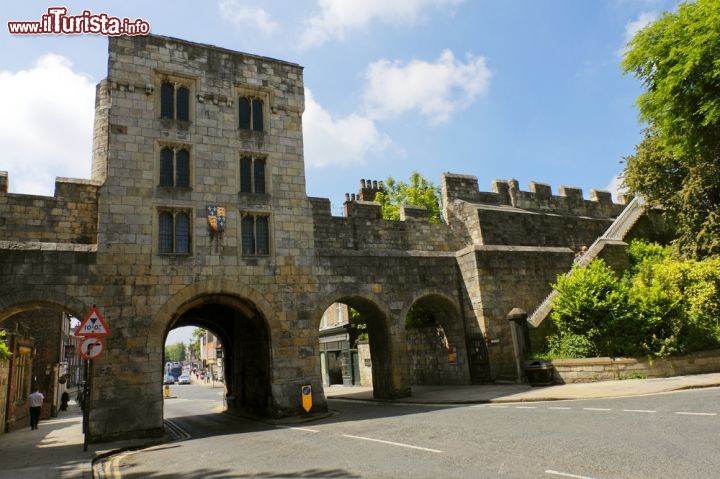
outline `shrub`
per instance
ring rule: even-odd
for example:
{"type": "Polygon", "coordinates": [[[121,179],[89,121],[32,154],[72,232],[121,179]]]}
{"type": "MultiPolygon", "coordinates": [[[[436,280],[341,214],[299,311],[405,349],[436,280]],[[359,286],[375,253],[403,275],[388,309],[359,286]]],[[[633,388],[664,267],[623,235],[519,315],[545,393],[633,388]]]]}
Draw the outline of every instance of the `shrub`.
{"type": "Polygon", "coordinates": [[[585,358],[598,356],[597,352],[593,343],[586,336],[569,333],[562,335],[554,335],[547,338],[548,347],[546,356],[549,358],[585,358]]]}
{"type": "Polygon", "coordinates": [[[566,336],[583,336],[593,347],[586,350],[601,356],[631,355],[638,352],[638,333],[636,328],[629,327],[635,317],[627,286],[621,282],[609,266],[602,260],[595,260],[585,267],[574,269],[570,274],[559,276],[557,283],[553,286],[560,294],[554,299],[551,317],[558,329],[560,345],[568,341],[573,344],[578,344],[576,339],[565,339],[566,336]]]}
{"type": "Polygon", "coordinates": [[[548,338],[547,355],[557,357],[632,356],[643,355],[664,356],[720,347],[720,258],[710,258],[702,261],[690,260],[683,261],[670,257],[669,248],[652,243],[633,241],[627,251],[632,265],[620,280],[603,261],[596,259],[584,268],[576,268],[567,275],[561,275],[553,286],[559,293],[553,303],[552,319],[558,330],[557,336],[548,338]]]}
{"type": "Polygon", "coordinates": [[[0,360],[8,359],[11,355],[11,354],[6,343],[5,335],[6,337],[6,335],[4,331],[0,331],[0,360]]]}

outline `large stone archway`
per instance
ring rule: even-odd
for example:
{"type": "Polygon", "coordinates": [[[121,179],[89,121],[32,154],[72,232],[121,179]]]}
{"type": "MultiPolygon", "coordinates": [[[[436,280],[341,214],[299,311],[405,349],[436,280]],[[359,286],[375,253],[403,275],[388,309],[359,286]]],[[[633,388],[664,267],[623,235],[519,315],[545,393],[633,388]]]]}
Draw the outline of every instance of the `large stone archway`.
{"type": "MultiPolygon", "coordinates": [[[[223,373],[226,391],[225,397],[228,408],[259,415],[272,415],[274,411],[271,385],[272,369],[272,358],[270,342],[270,332],[266,320],[255,304],[243,297],[215,293],[196,295],[180,306],[173,316],[159,345],[162,346],[168,330],[173,327],[195,325],[209,330],[219,337],[223,345],[223,373]]],[[[162,360],[158,366],[162,367],[162,360]]]]}
{"type": "Polygon", "coordinates": [[[394,325],[394,317],[377,295],[369,292],[360,292],[348,288],[344,288],[325,295],[324,299],[315,310],[314,318],[313,331],[317,331],[322,315],[327,308],[334,303],[343,303],[358,311],[366,322],[369,339],[372,362],[373,394],[375,398],[388,399],[406,397],[411,394],[409,379],[407,372],[407,354],[405,343],[404,332],[394,325]]]}

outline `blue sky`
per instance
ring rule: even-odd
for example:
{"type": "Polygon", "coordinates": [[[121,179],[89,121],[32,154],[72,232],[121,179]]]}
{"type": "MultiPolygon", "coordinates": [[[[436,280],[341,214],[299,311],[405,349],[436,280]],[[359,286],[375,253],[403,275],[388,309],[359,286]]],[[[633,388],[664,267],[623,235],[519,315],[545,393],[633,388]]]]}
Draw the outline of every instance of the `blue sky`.
{"type": "MultiPolygon", "coordinates": [[[[415,169],[438,185],[442,171],[477,175],[481,189],[488,190],[493,179],[517,178],[525,190],[529,181],[548,182],[556,193],[560,184],[583,187],[587,198],[590,188],[607,188],[622,169],[621,159],[631,153],[642,132],[634,103],[642,88],[633,77],[623,76],[619,65],[624,45],[631,34],[663,11],[676,8],[676,0],[502,0],[310,0],[302,1],[210,0],[203,2],[178,1],[62,2],[73,15],[83,10],[148,21],[154,33],[292,61],[305,66],[306,108],[304,119],[307,195],[331,198],[334,214],[339,214],[344,192],[357,192],[359,178],[406,178],[415,169]]],[[[97,36],[11,36],[5,28],[6,21],[37,20],[53,3],[26,1],[3,5],[0,41],[0,140],[0,170],[9,170],[11,191],[52,195],[55,176],[89,178],[94,85],[107,74],[107,39],[97,36]]]]}

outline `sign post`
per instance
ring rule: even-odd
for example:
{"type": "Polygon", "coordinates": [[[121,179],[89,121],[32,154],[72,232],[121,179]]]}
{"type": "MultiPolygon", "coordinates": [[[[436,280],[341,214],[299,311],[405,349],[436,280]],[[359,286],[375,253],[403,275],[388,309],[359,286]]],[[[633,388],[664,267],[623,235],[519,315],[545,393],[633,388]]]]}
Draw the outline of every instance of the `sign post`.
{"type": "Polygon", "coordinates": [[[312,389],[311,385],[305,385],[301,387],[302,395],[302,405],[304,410],[309,413],[312,408],[312,389]]]}
{"type": "Polygon", "coordinates": [[[99,338],[102,336],[109,336],[110,330],[94,304],[91,310],[78,327],[75,332],[75,336],[84,337],[80,345],[80,354],[85,360],[85,382],[83,390],[83,428],[84,438],[83,451],[87,451],[88,448],[89,436],[90,394],[92,390],[92,379],[93,373],[92,360],[98,358],[105,350],[105,341],[99,338]]]}

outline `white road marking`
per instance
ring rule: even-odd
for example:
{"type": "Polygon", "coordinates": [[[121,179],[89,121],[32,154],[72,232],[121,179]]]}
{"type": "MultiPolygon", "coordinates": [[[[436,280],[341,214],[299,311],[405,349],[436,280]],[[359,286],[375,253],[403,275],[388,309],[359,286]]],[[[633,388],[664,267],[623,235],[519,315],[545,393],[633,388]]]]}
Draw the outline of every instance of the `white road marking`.
{"type": "Polygon", "coordinates": [[[483,408],[487,406],[484,405],[473,405],[469,407],[473,408],[483,408]]]}
{"type": "Polygon", "coordinates": [[[621,410],[624,412],[647,413],[655,413],[658,411],[652,410],[642,410],[626,409],[621,410]]]}
{"type": "Polygon", "coordinates": [[[307,432],[317,433],[321,431],[313,429],[308,428],[296,427],[289,427],[289,429],[307,432]]]}
{"type": "Polygon", "coordinates": [[[493,408],[508,408],[508,406],[502,405],[491,405],[488,407],[493,408]]]}
{"type": "Polygon", "coordinates": [[[674,414],[681,415],[685,415],[704,416],[715,416],[718,414],[716,413],[709,413],[689,412],[677,412],[674,414]]]}
{"type": "Polygon", "coordinates": [[[547,409],[556,410],[570,410],[573,408],[567,407],[550,407],[547,409]]]}
{"type": "Polygon", "coordinates": [[[594,479],[592,478],[587,476],[583,476],[566,473],[556,471],[552,470],[546,470],[545,473],[555,475],[573,478],[578,479],[594,479]]]}
{"type": "Polygon", "coordinates": [[[518,406],[515,408],[520,409],[537,409],[537,407],[535,406],[518,406]]]}
{"type": "Polygon", "coordinates": [[[592,411],[610,411],[613,409],[607,408],[583,408],[583,410],[592,411]]]}
{"type": "Polygon", "coordinates": [[[400,443],[388,441],[371,438],[366,437],[343,434],[344,437],[363,440],[402,447],[420,450],[436,453],[441,453],[444,451],[416,446],[400,443]]]}

